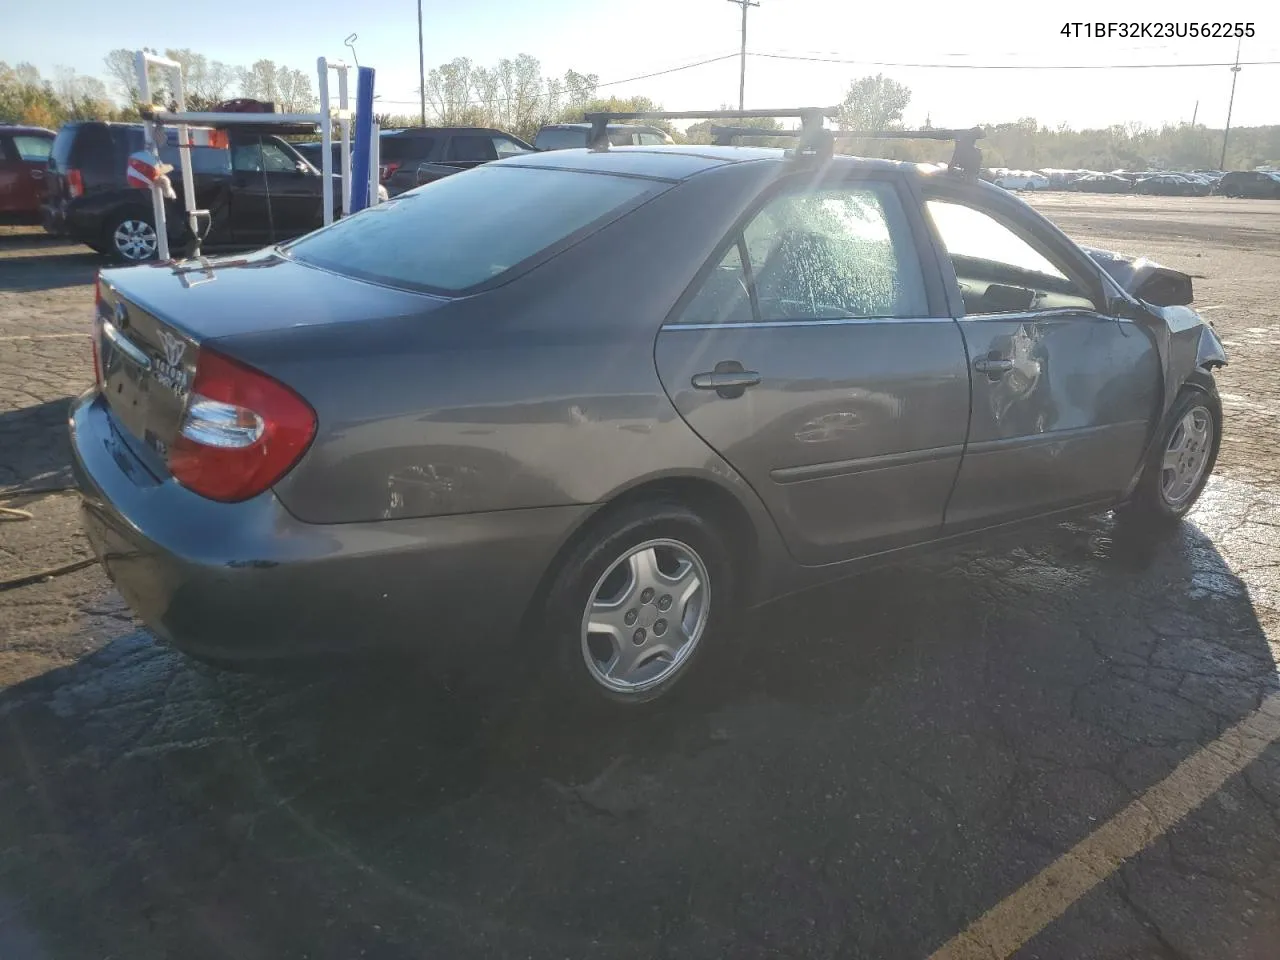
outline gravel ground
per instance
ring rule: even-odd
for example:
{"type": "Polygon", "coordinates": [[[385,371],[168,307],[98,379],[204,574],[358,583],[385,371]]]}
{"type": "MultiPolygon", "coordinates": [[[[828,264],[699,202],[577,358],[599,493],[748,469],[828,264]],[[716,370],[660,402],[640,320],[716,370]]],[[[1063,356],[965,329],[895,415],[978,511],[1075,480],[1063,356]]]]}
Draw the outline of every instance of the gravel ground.
{"type": "MultiPolygon", "coordinates": [[[[1076,239],[1153,257],[1195,275],[1197,295],[1227,343],[1232,363],[1219,377],[1228,423],[1215,481],[1179,535],[1149,550],[1128,543],[1105,518],[1059,527],[1007,551],[976,551],[884,571],[770,608],[732,650],[717,651],[668,712],[643,723],[582,723],[534,701],[509,703],[396,663],[284,679],[216,673],[156,645],[136,624],[95,565],[0,593],[0,890],[0,958],[559,957],[927,957],[999,902],[1007,906],[961,957],[1274,960],[1280,940],[1280,746],[1264,737],[1243,770],[1208,784],[1186,818],[1160,817],[1196,787],[1178,764],[1223,753],[1222,737],[1276,694],[1280,627],[1280,331],[1274,304],[1280,268],[1280,202],[1044,195],[1032,199],[1076,239]],[[1135,802],[1154,819],[1133,852],[1105,869],[1076,847],[1135,802]],[[1054,862],[1066,863],[1068,883],[1023,887],[1054,862]]],[[[0,581],[77,564],[89,555],[66,484],[65,402],[92,377],[87,335],[95,257],[24,230],[0,230],[0,499],[32,513],[32,521],[0,521],[0,581]]]]}

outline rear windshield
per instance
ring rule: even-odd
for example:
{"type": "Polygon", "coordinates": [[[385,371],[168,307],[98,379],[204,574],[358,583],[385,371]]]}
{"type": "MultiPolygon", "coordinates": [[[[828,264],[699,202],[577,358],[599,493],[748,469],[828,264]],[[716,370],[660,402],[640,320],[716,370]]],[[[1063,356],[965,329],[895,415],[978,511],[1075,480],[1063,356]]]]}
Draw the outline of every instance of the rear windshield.
{"type": "Polygon", "coordinates": [[[430,292],[457,293],[492,280],[540,254],[549,254],[577,239],[588,230],[611,221],[666,186],[656,181],[571,171],[490,164],[451,176],[415,189],[306,236],[284,247],[289,255],[300,261],[363,279],[430,292]]]}
{"type": "Polygon", "coordinates": [[[584,128],[568,128],[556,129],[552,128],[539,130],[533,145],[540,150],[547,150],[581,148],[586,146],[588,137],[588,130],[584,128]]]}

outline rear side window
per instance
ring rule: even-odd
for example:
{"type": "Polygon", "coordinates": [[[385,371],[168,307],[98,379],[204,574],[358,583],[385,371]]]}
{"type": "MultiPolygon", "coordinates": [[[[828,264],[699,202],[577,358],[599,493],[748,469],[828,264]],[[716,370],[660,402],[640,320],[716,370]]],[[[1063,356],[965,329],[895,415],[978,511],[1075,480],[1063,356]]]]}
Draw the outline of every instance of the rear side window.
{"type": "Polygon", "coordinates": [[[571,171],[504,166],[482,166],[422,186],[306,236],[284,247],[287,253],[299,261],[366,280],[431,292],[457,293],[493,280],[535,257],[548,255],[617,217],[666,187],[653,181],[571,171]]]}
{"type": "Polygon", "coordinates": [[[30,162],[45,162],[50,155],[52,144],[52,138],[34,135],[16,134],[12,139],[18,159],[30,162]]]}
{"type": "Polygon", "coordinates": [[[582,128],[566,128],[556,129],[541,129],[535,140],[535,147],[540,150],[581,148],[586,146],[587,140],[587,130],[582,128]]]}
{"type": "Polygon", "coordinates": [[[436,138],[429,137],[388,136],[380,139],[379,149],[380,161],[385,162],[401,162],[412,159],[425,160],[430,157],[436,138]]]}
{"type": "Polygon", "coordinates": [[[468,135],[457,135],[452,137],[449,146],[448,159],[458,161],[477,161],[481,162],[495,160],[498,156],[492,136],[468,135]]]}

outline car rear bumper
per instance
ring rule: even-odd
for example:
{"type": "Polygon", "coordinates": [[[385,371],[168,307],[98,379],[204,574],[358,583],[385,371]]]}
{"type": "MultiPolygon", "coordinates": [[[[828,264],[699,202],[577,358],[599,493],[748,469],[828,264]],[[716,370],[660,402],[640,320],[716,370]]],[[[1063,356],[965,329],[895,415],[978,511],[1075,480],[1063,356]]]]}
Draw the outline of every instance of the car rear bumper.
{"type": "Polygon", "coordinates": [[[70,414],[74,471],[81,494],[84,527],[96,554],[129,606],[162,640],[193,654],[231,660],[261,660],[391,647],[431,651],[434,644],[475,647],[511,641],[546,568],[564,538],[590,508],[573,506],[363,523],[312,525],[294,519],[270,491],[241,504],[216,504],[168,480],[153,477],[121,439],[100,395],[93,389],[74,401],[70,414]]]}

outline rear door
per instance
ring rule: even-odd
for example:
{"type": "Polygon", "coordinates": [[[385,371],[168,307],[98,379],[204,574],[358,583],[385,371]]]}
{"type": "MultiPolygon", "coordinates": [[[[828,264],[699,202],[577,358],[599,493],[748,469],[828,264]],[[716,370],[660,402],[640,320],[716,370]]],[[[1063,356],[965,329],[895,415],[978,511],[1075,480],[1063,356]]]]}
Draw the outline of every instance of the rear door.
{"type": "Polygon", "coordinates": [[[1161,363],[1151,334],[1139,324],[1109,315],[1098,269],[1082,252],[1038,225],[1038,220],[1017,201],[965,184],[936,181],[925,187],[926,210],[954,270],[957,298],[964,305],[961,326],[973,370],[972,414],[965,457],[946,516],[947,532],[958,532],[1115,498],[1122,493],[1137,468],[1162,397],[1161,363]]]}
{"type": "Polygon", "coordinates": [[[968,422],[969,376],[959,324],[946,313],[942,285],[918,210],[896,177],[787,178],[771,189],[713,257],[659,334],[655,354],[661,380],[684,419],[752,485],[775,519],[795,559],[806,564],[828,563],[933,538],[942,528],[944,509],[960,464],[968,422]]]}

